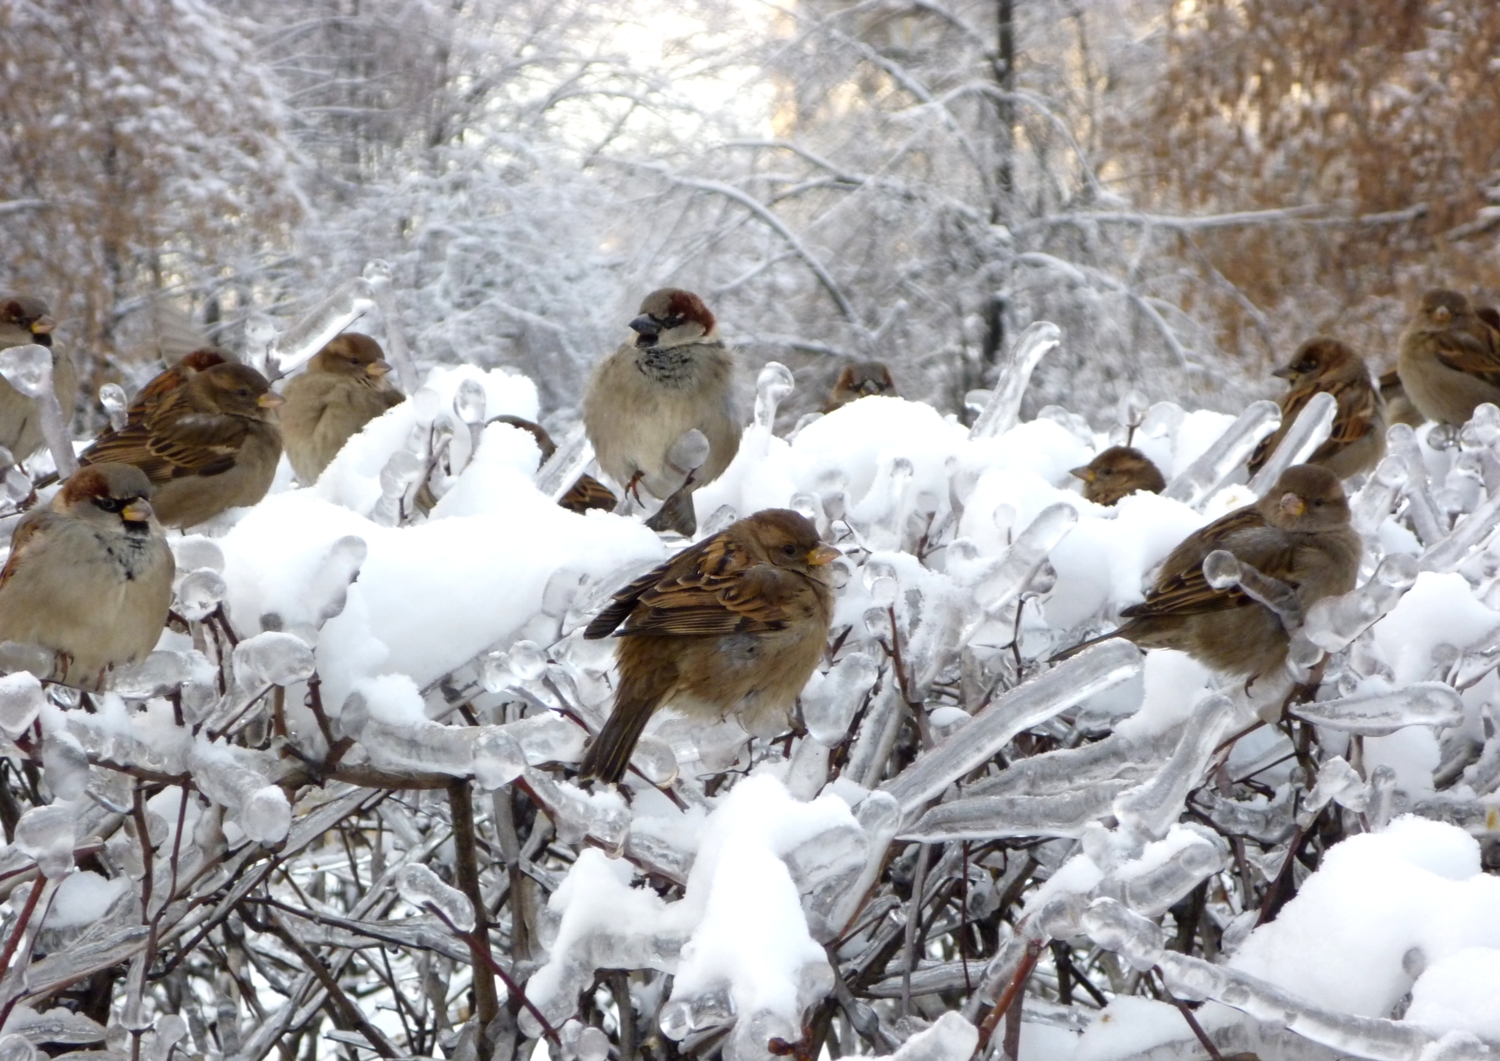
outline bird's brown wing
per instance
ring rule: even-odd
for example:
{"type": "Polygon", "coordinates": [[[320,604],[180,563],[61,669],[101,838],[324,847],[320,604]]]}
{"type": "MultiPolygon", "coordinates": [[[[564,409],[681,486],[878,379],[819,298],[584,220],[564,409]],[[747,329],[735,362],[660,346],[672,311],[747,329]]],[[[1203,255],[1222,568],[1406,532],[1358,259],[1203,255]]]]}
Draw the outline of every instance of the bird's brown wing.
{"type": "MultiPolygon", "coordinates": [[[[1262,525],[1262,519],[1253,507],[1248,506],[1232,512],[1197,532],[1178,546],[1168,558],[1154,585],[1141,603],[1122,609],[1121,615],[1128,618],[1194,615],[1248,605],[1254,602],[1240,590],[1219,590],[1212,587],[1203,574],[1202,563],[1209,553],[1224,547],[1236,533],[1262,525]]],[[[1266,558],[1240,558],[1247,561],[1266,563],[1266,558]]]]}
{"type": "Polygon", "coordinates": [[[784,628],[794,617],[788,607],[800,590],[796,575],[756,561],[732,538],[715,536],[689,549],[625,587],[585,631],[585,637],[603,637],[620,625],[619,636],[646,634],[688,636],[762,632],[784,628]]]}
{"type": "Polygon", "coordinates": [[[1365,381],[1342,383],[1332,392],[1338,401],[1338,408],[1329,438],[1313,453],[1311,460],[1316,461],[1329,457],[1364,437],[1381,423],[1382,415],[1378,395],[1374,388],[1365,381]]]}
{"type": "Polygon", "coordinates": [[[610,511],[616,507],[617,499],[609,489],[596,479],[588,475],[582,475],[558,502],[559,506],[579,514],[594,509],[610,511]]]}
{"type": "Polygon", "coordinates": [[[36,509],[21,520],[13,533],[10,552],[4,567],[0,569],[0,589],[13,576],[29,543],[33,541],[51,515],[47,509],[36,509]]]}
{"type": "Polygon", "coordinates": [[[1481,379],[1495,386],[1500,386],[1500,351],[1497,347],[1497,335],[1480,320],[1477,326],[1485,332],[1483,337],[1455,329],[1450,329],[1432,337],[1434,353],[1438,360],[1449,367],[1481,379]]]}
{"type": "Polygon", "coordinates": [[[101,436],[82,456],[84,463],[95,464],[113,461],[136,465],[155,483],[190,476],[212,476],[231,470],[250,427],[244,418],[219,414],[173,410],[178,414],[170,417],[157,416],[136,424],[128,424],[122,431],[101,436]]]}

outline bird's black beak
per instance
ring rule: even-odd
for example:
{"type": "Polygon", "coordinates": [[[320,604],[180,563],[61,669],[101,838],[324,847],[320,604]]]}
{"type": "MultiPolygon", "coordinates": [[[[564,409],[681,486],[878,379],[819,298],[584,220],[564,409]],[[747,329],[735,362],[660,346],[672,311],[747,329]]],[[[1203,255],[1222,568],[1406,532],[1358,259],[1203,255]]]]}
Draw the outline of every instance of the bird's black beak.
{"type": "Polygon", "coordinates": [[[643,314],[630,322],[629,327],[639,334],[635,344],[639,347],[650,347],[655,344],[660,332],[660,326],[657,321],[650,316],[643,314]]]}

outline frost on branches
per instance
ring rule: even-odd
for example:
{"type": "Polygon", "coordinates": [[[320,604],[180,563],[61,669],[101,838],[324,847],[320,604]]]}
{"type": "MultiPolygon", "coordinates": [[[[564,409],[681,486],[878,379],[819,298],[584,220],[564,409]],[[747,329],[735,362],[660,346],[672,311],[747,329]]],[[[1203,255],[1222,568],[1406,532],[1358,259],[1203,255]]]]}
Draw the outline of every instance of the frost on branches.
{"type": "MultiPolygon", "coordinates": [[[[1359,589],[1284,619],[1294,637],[1288,673],[1227,685],[1182,655],[1109,640],[1057,665],[1052,654],[1107,629],[1183,535],[1255,496],[1242,463],[1276,423],[1274,408],[1258,403],[1238,418],[1128,398],[1116,423],[1091,424],[1058,406],[1018,421],[1029,372],[1063,337],[1045,323],[1023,334],[971,429],[915,401],[872,397],[772,434],[791,376],[769,365],[737,461],[695,497],[701,535],[766,506],[797,508],[843,553],[832,638],[791,733],[770,741],[660,713],[640,742],[623,788],[575,785],[572,768],[611,707],[611,646],[580,635],[611,592],[676,549],[630,516],[562,511],[552,496],[588,457],[575,443],[546,471],[531,435],[493,418],[538,415],[534,383],[504,370],[429,366],[421,389],[360,433],[310,489],[281,488],[203,533],[176,537],[176,613],[156,652],[92,700],[31,677],[10,647],[0,691],[4,751],[0,1055],[111,1058],[419,1057],[572,1059],[888,1055],[911,1061],[963,1061],[978,1052],[1033,1058],[1481,1058],[1500,1046],[1500,884],[1481,859],[1500,827],[1500,535],[1500,411],[1485,405],[1461,431],[1391,428],[1390,455],[1352,494],[1366,553],[1359,589]],[[1166,471],[1169,488],[1102,508],[1081,499],[1067,470],[1128,439],[1166,471]]],[[[1274,603],[1284,588],[1220,555],[1211,576],[1274,603]]],[[[323,340],[322,323],[262,348],[285,369],[323,340]]],[[[1282,465],[1318,442],[1322,410],[1288,434],[1282,465]]],[[[330,323],[352,307],[333,300],[319,310],[330,323]]]]}

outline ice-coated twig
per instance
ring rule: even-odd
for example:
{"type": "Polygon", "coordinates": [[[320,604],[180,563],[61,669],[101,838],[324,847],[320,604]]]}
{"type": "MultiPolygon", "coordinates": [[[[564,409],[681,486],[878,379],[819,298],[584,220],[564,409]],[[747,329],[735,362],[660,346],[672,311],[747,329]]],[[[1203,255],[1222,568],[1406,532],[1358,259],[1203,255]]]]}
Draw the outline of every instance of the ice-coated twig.
{"type": "Polygon", "coordinates": [[[1249,482],[1249,489],[1258,496],[1264,496],[1274,485],[1286,468],[1306,461],[1329,437],[1337,410],[1337,400],[1333,394],[1319,391],[1309,400],[1266,462],[1249,482]]]}
{"type": "Polygon", "coordinates": [[[1017,794],[953,800],[933,807],[900,833],[901,840],[928,842],[1026,836],[1079,837],[1089,823],[1100,820],[1109,814],[1115,797],[1134,785],[1132,781],[1104,781],[1076,790],[1040,795],[1017,794]]]}
{"type": "Polygon", "coordinates": [[[1048,321],[1035,321],[1018,336],[1007,360],[1001,365],[996,383],[987,404],[970,429],[969,438],[974,439],[999,436],[1014,427],[1018,419],[1021,403],[1033,372],[1043,357],[1061,343],[1062,331],[1057,325],[1048,321]]]}
{"type": "Polygon", "coordinates": [[[1179,816],[1190,791],[1200,783],[1220,737],[1233,715],[1231,700],[1221,694],[1210,694],[1198,703],[1182,729],[1177,746],[1165,766],[1147,781],[1122,795],[1115,802],[1115,814],[1124,830],[1142,839],[1158,839],[1164,836],[1179,816]]]}
{"type": "Polygon", "coordinates": [[[1308,609],[1302,631],[1310,641],[1325,651],[1334,652],[1341,650],[1382,617],[1391,611],[1414,582],[1418,572],[1416,559],[1409,554],[1392,553],[1382,560],[1366,584],[1348,593],[1319,600],[1308,609]]]}
{"type": "Polygon", "coordinates": [[[1429,543],[1418,559],[1418,567],[1424,571],[1445,572],[1457,568],[1493,530],[1500,519],[1500,493],[1496,493],[1466,516],[1461,516],[1451,531],[1445,536],[1429,543]]]}
{"type": "Polygon", "coordinates": [[[99,400],[106,413],[112,430],[117,432],[123,430],[127,422],[128,399],[123,388],[118,383],[104,383],[99,390],[99,400]]]}
{"type": "Polygon", "coordinates": [[[400,321],[391,282],[392,272],[390,265],[384,260],[375,259],[367,263],[363,271],[363,277],[367,282],[385,326],[386,354],[395,367],[403,389],[409,394],[415,393],[420,384],[416,368],[410,353],[400,321]]]}
{"type": "Polygon", "coordinates": [[[370,514],[371,521],[382,526],[395,526],[400,522],[404,501],[409,491],[421,478],[426,469],[424,460],[409,449],[403,448],[393,453],[380,473],[381,496],[377,501],[370,514]]]}
{"type": "MultiPolygon", "coordinates": [[[[459,421],[465,425],[468,444],[465,466],[471,461],[478,450],[486,419],[487,398],[483,385],[475,379],[468,378],[461,381],[453,399],[453,410],[459,421]]],[[[452,470],[456,474],[462,471],[462,467],[456,466],[452,470]]]]}
{"type": "Polygon", "coordinates": [[[1382,522],[1391,515],[1407,481],[1408,473],[1406,461],[1399,456],[1385,456],[1350,502],[1351,522],[1356,531],[1367,538],[1375,534],[1382,522]]]}
{"type": "Polygon", "coordinates": [[[1457,725],[1463,720],[1463,706],[1459,694],[1450,686],[1441,682],[1421,682],[1407,685],[1395,690],[1313,702],[1296,706],[1295,713],[1306,720],[1331,729],[1366,735],[1384,736],[1410,725],[1424,725],[1439,728],[1457,725]]]}
{"type": "Polygon", "coordinates": [[[273,381],[286,375],[308,362],[322,347],[375,305],[375,296],[370,282],[361,276],[345,282],[296,322],[278,335],[266,352],[266,376],[273,381]]]}
{"type": "Polygon", "coordinates": [[[20,393],[36,401],[43,435],[54,461],[59,477],[64,479],[71,475],[78,467],[67,429],[68,421],[61,408],[55,389],[52,350],[37,344],[27,344],[0,351],[0,375],[20,393]]]}
{"type": "Polygon", "coordinates": [[[1432,546],[1448,534],[1447,522],[1439,510],[1430,492],[1429,479],[1424,459],[1413,430],[1409,425],[1397,423],[1387,430],[1388,449],[1391,455],[1403,461],[1408,473],[1402,489],[1409,505],[1407,510],[1414,531],[1425,546],[1432,546]]]}
{"type": "Polygon", "coordinates": [[[1270,983],[1242,972],[1164,949],[1155,957],[1169,991],[1186,1000],[1212,999],[1293,1032],[1339,1053],[1379,1061],[1406,1061],[1437,1056],[1431,1052],[1443,1040],[1442,1057],[1446,1061],[1489,1061],[1494,1054],[1476,1038],[1465,1036],[1440,1036],[1412,1023],[1342,1013],[1326,1009],[1270,983]]]}
{"type": "Polygon", "coordinates": [[[754,408],[754,425],[769,433],[773,427],[778,407],[795,389],[795,382],[791,372],[784,364],[769,360],[761,370],[756,380],[756,396],[754,408]]]}
{"type": "Polygon", "coordinates": [[[999,697],[946,739],[923,754],[903,772],[881,786],[901,803],[904,815],[910,817],[925,802],[937,795],[952,781],[989,760],[1018,733],[1138,673],[1142,664],[1141,652],[1128,642],[1117,638],[1093,647],[999,697]]]}
{"type": "Polygon", "coordinates": [[[594,457],[593,447],[589,441],[583,423],[575,425],[561,441],[553,455],[539,466],[534,480],[539,491],[556,501],[566,494],[594,457]]]}
{"type": "Polygon", "coordinates": [[[1292,587],[1281,581],[1267,576],[1251,565],[1243,563],[1227,550],[1213,550],[1203,561],[1202,567],[1206,579],[1213,588],[1223,590],[1237,587],[1247,595],[1275,613],[1288,633],[1298,630],[1304,621],[1301,603],[1292,587]]]}
{"type": "Polygon", "coordinates": [[[1213,495],[1234,471],[1249,458],[1260,441],[1279,427],[1281,417],[1279,405],[1266,399],[1251,404],[1205,452],[1171,481],[1163,492],[1163,496],[1197,507],[1213,495]]]}

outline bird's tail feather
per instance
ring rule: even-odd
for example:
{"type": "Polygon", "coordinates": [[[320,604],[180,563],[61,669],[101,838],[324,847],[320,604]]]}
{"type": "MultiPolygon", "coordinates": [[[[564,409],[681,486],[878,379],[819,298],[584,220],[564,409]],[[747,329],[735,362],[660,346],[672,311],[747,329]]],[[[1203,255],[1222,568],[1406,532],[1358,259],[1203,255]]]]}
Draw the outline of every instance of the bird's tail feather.
{"type": "Polygon", "coordinates": [[[651,696],[626,696],[627,691],[622,688],[609,717],[585,755],[580,768],[580,778],[595,778],[603,782],[618,783],[627,769],[634,749],[659,699],[651,696]]]}

